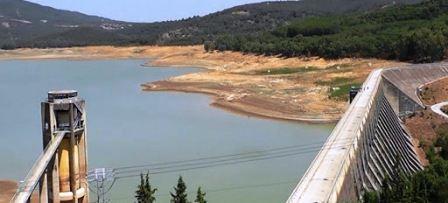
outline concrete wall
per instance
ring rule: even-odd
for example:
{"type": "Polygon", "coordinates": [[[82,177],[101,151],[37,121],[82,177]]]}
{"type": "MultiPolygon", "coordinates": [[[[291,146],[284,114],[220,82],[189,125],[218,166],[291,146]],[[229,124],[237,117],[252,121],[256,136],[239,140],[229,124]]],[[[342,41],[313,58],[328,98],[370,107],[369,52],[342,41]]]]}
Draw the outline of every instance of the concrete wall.
{"type": "Polygon", "coordinates": [[[413,111],[423,108],[419,101],[416,91],[412,91],[412,87],[418,87],[421,83],[431,79],[443,77],[447,71],[435,69],[435,73],[425,73],[424,78],[420,79],[412,74],[416,72],[426,72],[414,67],[405,71],[393,69],[384,71],[376,70],[369,75],[360,92],[335,128],[325,144],[291,195],[287,202],[357,202],[366,190],[379,190],[383,179],[399,170],[407,174],[412,174],[422,169],[409,135],[402,124],[398,115],[409,111],[413,111]],[[396,81],[403,78],[399,73],[405,73],[405,78],[409,85],[405,82],[396,81]],[[412,76],[417,79],[408,79],[412,76]]]}
{"type": "Polygon", "coordinates": [[[345,176],[344,186],[341,191],[338,197],[338,202],[352,202],[361,196],[365,190],[376,190],[380,189],[382,181],[386,176],[392,176],[398,167],[406,174],[412,174],[422,169],[421,165],[413,148],[410,136],[404,131],[402,126],[391,105],[384,95],[381,82],[378,92],[375,96],[374,103],[368,114],[366,121],[361,132],[361,139],[357,141],[358,148],[356,151],[356,156],[352,158],[352,165],[351,169],[345,176]]]}
{"type": "Polygon", "coordinates": [[[447,76],[448,76],[448,63],[434,63],[430,64],[418,64],[397,68],[390,68],[383,71],[383,77],[386,89],[385,93],[387,97],[397,114],[404,114],[406,111],[411,112],[424,108],[424,104],[420,101],[419,94],[419,87],[425,84],[447,76]]]}
{"type": "Polygon", "coordinates": [[[365,174],[359,172],[358,167],[366,167],[365,159],[361,159],[360,153],[365,152],[363,143],[366,137],[364,132],[368,131],[373,133],[373,128],[369,127],[374,125],[369,117],[373,116],[370,112],[376,104],[377,93],[380,88],[381,74],[382,70],[376,70],[371,73],[358,94],[335,128],[301,180],[287,201],[288,203],[305,202],[336,202],[341,200],[350,201],[359,197],[366,182],[365,174]]]}
{"type": "Polygon", "coordinates": [[[404,93],[393,84],[387,80],[385,80],[387,79],[383,80],[383,90],[386,97],[396,115],[399,115],[399,117],[404,116],[407,114],[420,110],[424,108],[419,102],[415,101],[406,94],[404,93]]]}
{"type": "Polygon", "coordinates": [[[426,108],[419,98],[419,87],[429,82],[448,76],[448,63],[437,63],[433,64],[426,64],[410,65],[405,67],[380,70],[375,70],[369,75],[362,88],[344,115],[339,122],[287,201],[288,203],[305,202],[357,202],[366,190],[379,190],[383,179],[399,170],[407,174],[411,174],[422,169],[409,135],[401,122],[400,117],[421,109],[426,108]]]}

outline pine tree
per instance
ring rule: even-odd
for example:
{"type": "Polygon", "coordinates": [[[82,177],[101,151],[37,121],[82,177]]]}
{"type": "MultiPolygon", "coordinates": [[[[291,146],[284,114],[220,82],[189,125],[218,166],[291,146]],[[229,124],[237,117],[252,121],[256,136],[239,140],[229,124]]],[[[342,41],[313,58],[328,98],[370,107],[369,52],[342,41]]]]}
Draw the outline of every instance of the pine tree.
{"type": "Polygon", "coordinates": [[[177,186],[175,188],[174,186],[175,193],[170,193],[172,197],[171,202],[172,203],[189,203],[187,199],[187,195],[186,190],[187,188],[184,181],[183,180],[181,175],[178,180],[177,186]]]}
{"type": "Polygon", "coordinates": [[[392,202],[393,196],[390,185],[391,183],[389,176],[386,176],[383,180],[381,188],[381,192],[380,196],[381,202],[392,202]]]}
{"type": "Polygon", "coordinates": [[[376,203],[380,202],[380,200],[377,192],[375,191],[365,191],[363,195],[363,198],[362,199],[364,203],[376,203]]]}
{"type": "Polygon", "coordinates": [[[137,189],[135,197],[136,197],[138,203],[151,203],[155,202],[156,199],[155,199],[154,195],[157,190],[157,188],[152,189],[152,188],[149,182],[149,174],[146,174],[145,177],[141,173],[140,180],[140,184],[137,189]]]}
{"type": "Polygon", "coordinates": [[[201,187],[199,187],[197,191],[197,194],[195,202],[200,203],[207,203],[207,200],[206,202],[205,197],[206,193],[201,191],[201,187]]]}

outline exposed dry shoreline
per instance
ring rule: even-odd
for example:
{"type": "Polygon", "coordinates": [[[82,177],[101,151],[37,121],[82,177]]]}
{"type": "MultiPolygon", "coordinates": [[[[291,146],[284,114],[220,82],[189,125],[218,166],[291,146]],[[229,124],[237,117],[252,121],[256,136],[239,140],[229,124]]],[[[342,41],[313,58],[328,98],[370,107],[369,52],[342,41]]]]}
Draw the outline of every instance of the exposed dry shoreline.
{"type": "Polygon", "coordinates": [[[17,182],[10,180],[0,180],[0,203],[6,203],[10,201],[16,191],[18,184],[17,186],[17,182]]]}
{"type": "Polygon", "coordinates": [[[334,122],[338,120],[347,106],[347,102],[328,98],[330,90],[338,80],[344,79],[348,82],[362,83],[370,71],[375,68],[402,65],[397,62],[372,59],[352,59],[326,60],[319,58],[288,58],[247,55],[236,52],[205,52],[201,46],[182,46],[162,47],[150,46],[128,47],[94,46],[96,47],[84,47],[49,49],[21,49],[10,51],[0,51],[0,59],[69,59],[73,60],[138,58],[151,59],[146,66],[181,67],[203,67],[205,71],[174,77],[161,81],[150,82],[142,85],[144,91],[176,91],[200,93],[212,95],[213,100],[212,105],[235,112],[271,118],[322,123],[334,122]]]}

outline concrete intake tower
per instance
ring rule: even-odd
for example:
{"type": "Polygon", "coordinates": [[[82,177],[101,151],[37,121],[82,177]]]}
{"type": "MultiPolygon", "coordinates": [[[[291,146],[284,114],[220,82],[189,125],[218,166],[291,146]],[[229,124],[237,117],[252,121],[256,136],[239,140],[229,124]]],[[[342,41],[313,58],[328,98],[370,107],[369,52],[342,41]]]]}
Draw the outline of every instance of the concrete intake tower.
{"type": "Polygon", "coordinates": [[[86,131],[86,122],[85,101],[77,96],[78,92],[71,90],[64,90],[62,91],[49,91],[47,100],[41,103],[43,142],[44,151],[55,139],[59,132],[64,132],[58,148],[41,178],[39,184],[39,194],[40,202],[60,202],[89,203],[89,193],[87,177],[87,154],[86,131]]]}

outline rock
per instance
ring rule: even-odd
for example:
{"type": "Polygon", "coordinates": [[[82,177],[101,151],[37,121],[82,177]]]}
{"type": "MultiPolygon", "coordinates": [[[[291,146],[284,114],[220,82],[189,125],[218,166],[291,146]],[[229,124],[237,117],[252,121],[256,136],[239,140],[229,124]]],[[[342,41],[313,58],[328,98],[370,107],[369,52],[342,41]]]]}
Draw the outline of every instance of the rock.
{"type": "Polygon", "coordinates": [[[2,22],[1,25],[6,28],[10,28],[10,24],[7,22],[2,22]]]}
{"type": "Polygon", "coordinates": [[[227,95],[226,100],[227,102],[231,102],[235,99],[235,95],[233,94],[232,94],[228,96],[227,95]]]}

